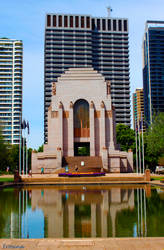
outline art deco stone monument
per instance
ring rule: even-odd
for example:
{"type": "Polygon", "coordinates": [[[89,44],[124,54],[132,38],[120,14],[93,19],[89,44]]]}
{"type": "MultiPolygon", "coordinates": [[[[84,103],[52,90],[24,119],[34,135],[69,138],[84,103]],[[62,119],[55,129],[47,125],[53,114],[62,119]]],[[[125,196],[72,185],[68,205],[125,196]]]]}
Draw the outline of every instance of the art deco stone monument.
{"type": "Polygon", "coordinates": [[[43,166],[45,172],[49,173],[53,173],[57,170],[61,169],[64,164],[66,164],[71,167],[79,165],[83,159],[83,169],[89,171],[89,165],[99,164],[101,168],[108,172],[129,172],[133,171],[133,155],[132,151],[126,152],[119,151],[119,147],[116,143],[115,122],[115,111],[111,103],[110,81],[105,82],[104,77],[91,68],[71,68],[59,77],[57,82],[52,84],[52,98],[48,113],[48,143],[44,145],[44,151],[41,153],[32,152],[32,173],[38,173],[43,166]],[[80,151],[82,149],[86,149],[88,157],[80,151]]]}

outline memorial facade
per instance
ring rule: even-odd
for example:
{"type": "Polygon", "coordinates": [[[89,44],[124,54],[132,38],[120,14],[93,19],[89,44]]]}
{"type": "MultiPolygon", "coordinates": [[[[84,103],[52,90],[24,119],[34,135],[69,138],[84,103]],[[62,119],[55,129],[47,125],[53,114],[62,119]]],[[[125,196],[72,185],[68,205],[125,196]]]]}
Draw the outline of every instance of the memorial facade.
{"type": "Polygon", "coordinates": [[[46,173],[53,173],[60,170],[63,166],[68,165],[68,167],[77,168],[88,171],[90,166],[94,169],[93,165],[99,164],[99,169],[109,172],[133,172],[133,154],[131,151],[127,152],[123,152],[119,150],[119,145],[116,144],[115,117],[115,110],[111,103],[111,99],[110,82],[105,80],[101,74],[91,68],[71,68],[59,77],[57,82],[53,82],[52,93],[52,100],[48,112],[48,143],[44,145],[44,150],[42,153],[32,152],[32,172],[35,173],[40,172],[42,167],[46,173]]]}

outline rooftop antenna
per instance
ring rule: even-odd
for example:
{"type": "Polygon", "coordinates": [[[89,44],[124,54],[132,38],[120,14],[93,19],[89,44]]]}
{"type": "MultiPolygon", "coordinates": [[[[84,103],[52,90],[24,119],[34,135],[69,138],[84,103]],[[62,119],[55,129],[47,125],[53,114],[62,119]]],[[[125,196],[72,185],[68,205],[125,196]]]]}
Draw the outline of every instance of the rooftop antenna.
{"type": "Polygon", "coordinates": [[[110,6],[107,7],[108,17],[112,16],[111,15],[112,10],[110,6]]]}

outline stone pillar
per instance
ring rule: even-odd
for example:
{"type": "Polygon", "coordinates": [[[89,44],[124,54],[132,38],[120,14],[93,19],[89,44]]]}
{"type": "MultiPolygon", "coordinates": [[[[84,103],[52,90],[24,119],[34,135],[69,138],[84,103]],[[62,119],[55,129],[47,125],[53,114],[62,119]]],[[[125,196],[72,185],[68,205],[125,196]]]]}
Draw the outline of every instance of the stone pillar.
{"type": "Polygon", "coordinates": [[[127,172],[133,172],[133,151],[130,149],[129,148],[127,155],[127,172]]]}
{"type": "Polygon", "coordinates": [[[90,108],[90,156],[95,156],[95,127],[94,112],[94,106],[93,101],[91,101],[90,108]]]}
{"type": "Polygon", "coordinates": [[[61,148],[62,152],[63,150],[63,106],[61,102],[59,104],[59,112],[58,110],[59,114],[59,135],[58,133],[59,139],[59,143],[58,147],[61,148]]]}
{"type": "Polygon", "coordinates": [[[106,133],[105,118],[106,120],[105,113],[105,106],[103,100],[101,103],[100,122],[100,147],[102,159],[103,167],[104,169],[108,170],[108,151],[106,147],[106,133]]]}
{"type": "Polygon", "coordinates": [[[73,104],[71,100],[70,105],[69,113],[68,124],[68,156],[74,156],[74,125],[73,110],[73,104]]]}
{"type": "Polygon", "coordinates": [[[100,117],[101,115],[100,120],[100,144],[101,152],[102,154],[102,149],[106,147],[105,136],[105,131],[106,133],[105,128],[105,106],[103,100],[101,103],[101,108],[100,117]]]}
{"type": "Polygon", "coordinates": [[[114,135],[113,120],[113,110],[111,110],[109,121],[110,121],[110,141],[109,145],[110,149],[113,149],[114,151],[114,135]]]}
{"type": "Polygon", "coordinates": [[[91,204],[91,237],[96,237],[96,204],[91,204]]]}
{"type": "Polygon", "coordinates": [[[74,213],[74,204],[69,204],[68,207],[68,221],[69,235],[70,238],[74,238],[74,229],[75,225],[73,224],[75,224],[74,219],[75,214],[74,213]]]}

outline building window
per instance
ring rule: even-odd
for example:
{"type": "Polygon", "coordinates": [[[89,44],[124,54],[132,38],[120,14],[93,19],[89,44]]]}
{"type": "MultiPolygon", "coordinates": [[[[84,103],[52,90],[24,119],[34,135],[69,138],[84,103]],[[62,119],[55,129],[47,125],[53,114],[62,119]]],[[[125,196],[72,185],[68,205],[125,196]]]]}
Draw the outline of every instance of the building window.
{"type": "Polygon", "coordinates": [[[59,27],[62,27],[62,18],[61,14],[58,18],[59,23],[59,27]]]}
{"type": "Polygon", "coordinates": [[[81,28],[84,28],[84,17],[82,15],[81,20],[81,28]]]}
{"type": "Polygon", "coordinates": [[[64,16],[64,27],[68,27],[68,20],[67,16],[64,16]]]}
{"type": "Polygon", "coordinates": [[[102,19],[102,28],[105,32],[106,28],[106,20],[104,19],[102,19]]]}
{"type": "Polygon", "coordinates": [[[108,30],[111,30],[111,21],[112,20],[108,19],[108,30]]]}
{"type": "Polygon", "coordinates": [[[113,20],[113,31],[116,31],[116,20],[113,20]]]}
{"type": "Polygon", "coordinates": [[[73,27],[73,16],[70,16],[70,27],[73,27]]]}
{"type": "Polygon", "coordinates": [[[124,20],[124,31],[127,31],[127,20],[124,20]]]}
{"type": "Polygon", "coordinates": [[[56,27],[56,16],[54,14],[53,19],[53,27],[56,27]]]}
{"type": "Polygon", "coordinates": [[[122,31],[122,23],[120,19],[119,22],[119,31],[122,31]]]}
{"type": "Polygon", "coordinates": [[[92,30],[95,30],[95,21],[96,20],[92,19],[92,30]]]}
{"type": "Polygon", "coordinates": [[[75,25],[77,29],[79,26],[79,17],[77,15],[75,18],[75,25]]]}
{"type": "Polygon", "coordinates": [[[97,29],[100,30],[100,19],[97,19],[97,29]]]}
{"type": "Polygon", "coordinates": [[[87,17],[87,28],[90,28],[90,17],[87,17]]]}
{"type": "Polygon", "coordinates": [[[49,15],[47,15],[47,26],[50,27],[51,25],[51,16],[49,15]]]}

